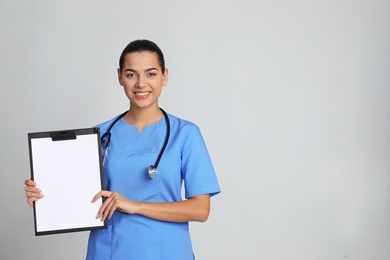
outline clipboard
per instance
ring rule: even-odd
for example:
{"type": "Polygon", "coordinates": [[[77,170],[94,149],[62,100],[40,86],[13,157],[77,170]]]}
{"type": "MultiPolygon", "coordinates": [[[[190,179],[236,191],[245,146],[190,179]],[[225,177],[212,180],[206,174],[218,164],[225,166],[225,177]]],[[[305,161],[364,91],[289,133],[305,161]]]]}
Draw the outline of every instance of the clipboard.
{"type": "Polygon", "coordinates": [[[29,150],[31,174],[31,179],[37,183],[37,187],[41,190],[44,195],[42,199],[35,201],[33,206],[35,231],[36,236],[62,233],[83,231],[101,229],[107,228],[107,220],[103,222],[96,218],[99,210],[103,202],[103,198],[92,204],[92,199],[99,191],[103,189],[103,175],[101,151],[100,134],[99,128],[85,128],[68,130],[45,132],[28,133],[29,150]]]}

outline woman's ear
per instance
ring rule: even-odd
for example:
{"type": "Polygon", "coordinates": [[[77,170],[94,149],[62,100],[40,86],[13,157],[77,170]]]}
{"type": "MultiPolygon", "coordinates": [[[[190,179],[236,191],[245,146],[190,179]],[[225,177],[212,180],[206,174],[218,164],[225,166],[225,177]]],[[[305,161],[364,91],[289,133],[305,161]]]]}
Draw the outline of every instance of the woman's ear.
{"type": "Polygon", "coordinates": [[[165,68],[163,75],[163,86],[165,86],[167,84],[168,80],[168,68],[165,68]]]}
{"type": "Polygon", "coordinates": [[[118,80],[121,86],[123,86],[122,80],[121,77],[122,75],[121,70],[119,67],[117,70],[118,76],[118,80]]]}

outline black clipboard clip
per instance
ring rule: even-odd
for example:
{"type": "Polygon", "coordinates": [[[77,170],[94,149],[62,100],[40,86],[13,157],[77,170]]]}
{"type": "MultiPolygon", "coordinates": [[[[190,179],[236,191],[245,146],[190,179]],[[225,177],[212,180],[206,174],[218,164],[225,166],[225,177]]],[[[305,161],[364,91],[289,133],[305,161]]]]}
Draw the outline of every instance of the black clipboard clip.
{"type": "Polygon", "coordinates": [[[76,131],[74,130],[70,130],[66,131],[61,131],[53,132],[51,135],[52,141],[58,141],[69,140],[76,139],[76,131]]]}

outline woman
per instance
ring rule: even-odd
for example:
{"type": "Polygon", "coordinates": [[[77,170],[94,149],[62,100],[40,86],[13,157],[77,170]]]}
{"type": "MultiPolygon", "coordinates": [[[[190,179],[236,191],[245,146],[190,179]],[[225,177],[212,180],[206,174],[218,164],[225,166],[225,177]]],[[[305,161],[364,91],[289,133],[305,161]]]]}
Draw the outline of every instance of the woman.
{"type": "MultiPolygon", "coordinates": [[[[182,260],[194,258],[187,222],[194,221],[204,222],[208,219],[210,207],[210,197],[221,191],[206,147],[198,127],[194,124],[166,113],[158,106],[158,99],[168,80],[168,70],[165,66],[163,53],[155,43],[147,40],[136,40],[127,45],[120,57],[118,73],[119,82],[130,102],[130,109],[122,115],[98,126],[102,135],[109,132],[111,136],[110,143],[104,158],[104,189],[92,199],[93,203],[103,197],[106,198],[97,216],[103,221],[108,218],[108,229],[91,231],[88,244],[87,259],[148,259],[178,259],[182,260]],[[158,172],[153,176],[153,171],[148,174],[147,166],[153,163],[158,164],[158,172]],[[161,158],[157,159],[168,137],[168,142],[161,158]],[[182,182],[185,189],[185,201],[181,197],[182,182]]],[[[30,205],[37,200],[43,198],[41,191],[32,180],[26,180],[26,194],[30,205]]]]}

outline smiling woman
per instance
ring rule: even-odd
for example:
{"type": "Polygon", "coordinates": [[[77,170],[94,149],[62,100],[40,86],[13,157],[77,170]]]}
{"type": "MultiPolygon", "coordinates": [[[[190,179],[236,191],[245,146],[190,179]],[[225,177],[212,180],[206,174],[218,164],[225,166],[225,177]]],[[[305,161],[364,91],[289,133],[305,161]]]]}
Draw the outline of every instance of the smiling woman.
{"type": "MultiPolygon", "coordinates": [[[[148,109],[153,109],[158,112],[158,107],[157,103],[163,87],[168,82],[168,69],[164,69],[159,65],[157,54],[149,51],[142,51],[138,52],[128,53],[125,55],[122,69],[118,69],[118,76],[120,84],[122,85],[126,94],[130,101],[131,108],[138,111],[141,107],[145,111],[148,109]]],[[[137,124],[135,120],[134,115],[129,113],[126,118],[129,123],[137,124]]],[[[157,118],[150,118],[154,122],[157,118]]],[[[161,117],[161,114],[156,116],[161,117]]]]}
{"type": "MultiPolygon", "coordinates": [[[[102,197],[106,198],[97,215],[102,221],[108,219],[108,229],[91,231],[89,239],[87,259],[135,259],[139,260],[162,259],[194,259],[188,225],[190,221],[203,222],[207,220],[210,210],[210,198],[220,192],[218,181],[204,141],[199,129],[195,124],[169,114],[163,120],[163,110],[159,108],[158,99],[168,80],[168,70],[165,66],[163,54],[157,45],[147,40],[137,40],[129,44],[124,50],[120,58],[118,73],[118,80],[130,102],[130,108],[121,118],[117,117],[99,125],[101,134],[109,132],[110,137],[110,145],[104,153],[104,189],[96,194],[92,201],[96,201],[102,197]],[[157,157],[161,159],[157,175],[149,177],[146,166],[157,157]],[[181,196],[182,181],[185,188],[185,200],[181,196]],[[162,146],[166,149],[161,158],[159,153],[162,146]],[[163,140],[169,140],[168,144],[163,140]]],[[[26,180],[26,192],[29,204],[44,197],[34,181],[26,180]]]]}

